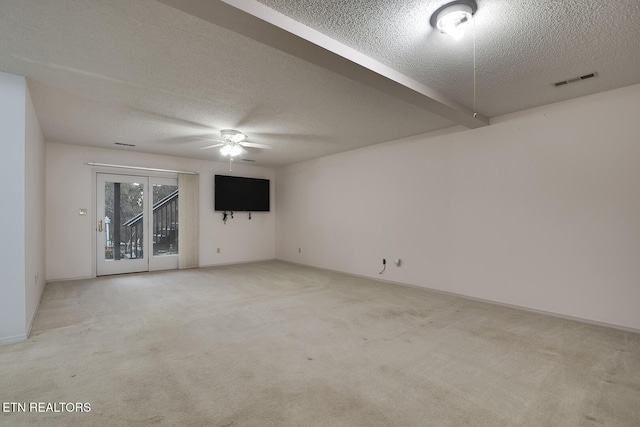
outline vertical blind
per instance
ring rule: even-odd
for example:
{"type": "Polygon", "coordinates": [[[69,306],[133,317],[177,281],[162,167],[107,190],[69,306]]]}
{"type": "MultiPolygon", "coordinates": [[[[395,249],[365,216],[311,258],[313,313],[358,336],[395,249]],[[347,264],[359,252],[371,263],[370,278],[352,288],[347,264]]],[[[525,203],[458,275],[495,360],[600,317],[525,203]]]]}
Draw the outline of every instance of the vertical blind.
{"type": "Polygon", "coordinates": [[[179,249],[178,264],[179,269],[199,268],[199,174],[194,175],[178,173],[178,189],[179,197],[178,199],[180,216],[179,223],[179,240],[178,245],[179,249]]]}

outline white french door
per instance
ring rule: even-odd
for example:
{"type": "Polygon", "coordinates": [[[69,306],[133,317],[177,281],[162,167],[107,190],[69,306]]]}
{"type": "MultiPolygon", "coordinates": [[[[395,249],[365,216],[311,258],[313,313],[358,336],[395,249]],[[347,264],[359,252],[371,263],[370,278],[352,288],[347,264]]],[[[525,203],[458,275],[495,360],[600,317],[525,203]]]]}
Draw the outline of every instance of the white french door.
{"type": "Polygon", "coordinates": [[[96,270],[97,276],[177,268],[178,229],[177,194],[177,179],[127,175],[119,175],[98,173],[96,181],[97,185],[96,251],[97,257],[96,270]]]}

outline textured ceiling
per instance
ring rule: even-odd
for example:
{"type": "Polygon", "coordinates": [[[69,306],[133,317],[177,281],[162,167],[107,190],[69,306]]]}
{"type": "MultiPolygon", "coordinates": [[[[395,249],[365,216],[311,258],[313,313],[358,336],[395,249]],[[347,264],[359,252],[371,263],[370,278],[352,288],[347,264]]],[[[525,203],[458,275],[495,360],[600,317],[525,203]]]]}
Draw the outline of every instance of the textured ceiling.
{"type": "MultiPolygon", "coordinates": [[[[477,0],[478,10],[475,16],[477,55],[477,110],[490,117],[628,85],[640,83],[640,0],[477,0]],[[552,83],[595,72],[599,74],[598,78],[562,88],[553,88],[552,83]]],[[[469,106],[473,104],[473,55],[472,30],[459,42],[444,36],[430,27],[429,20],[433,12],[448,0],[259,0],[258,1],[443,93],[457,102],[469,106]]]]}
{"type": "MultiPolygon", "coordinates": [[[[26,76],[46,140],[115,148],[114,141],[137,145],[129,150],[219,160],[218,150],[198,150],[209,143],[188,137],[214,135],[222,128],[236,128],[249,135],[251,141],[273,145],[273,150],[252,150],[245,156],[264,166],[277,166],[451,126],[452,122],[382,92],[152,0],[0,0],[0,71],[26,76]]],[[[640,3],[636,0],[607,2],[595,1],[535,1],[480,0],[476,19],[478,62],[478,111],[488,117],[640,82],[640,3]],[[594,71],[599,72],[598,78],[555,89],[551,83],[594,71]]],[[[261,0],[260,2],[440,92],[469,108],[472,104],[472,44],[469,35],[457,43],[428,26],[429,16],[444,1],[388,0],[261,0]]]]}

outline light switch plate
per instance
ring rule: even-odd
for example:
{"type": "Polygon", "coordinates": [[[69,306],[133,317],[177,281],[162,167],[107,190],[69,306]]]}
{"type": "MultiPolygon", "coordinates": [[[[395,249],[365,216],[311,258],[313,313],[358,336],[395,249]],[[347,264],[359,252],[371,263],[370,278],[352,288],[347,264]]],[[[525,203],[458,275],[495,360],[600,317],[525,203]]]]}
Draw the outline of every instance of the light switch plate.
{"type": "Polygon", "coordinates": [[[78,210],[78,214],[81,216],[86,216],[87,214],[87,210],[86,208],[82,208],[78,210]]]}

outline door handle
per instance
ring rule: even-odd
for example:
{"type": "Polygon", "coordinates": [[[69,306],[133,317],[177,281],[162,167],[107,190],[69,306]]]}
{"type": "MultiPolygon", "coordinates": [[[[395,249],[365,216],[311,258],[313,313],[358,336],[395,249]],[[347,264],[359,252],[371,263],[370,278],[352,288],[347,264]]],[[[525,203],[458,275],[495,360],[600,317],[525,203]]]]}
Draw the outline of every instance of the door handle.
{"type": "Polygon", "coordinates": [[[99,220],[98,221],[98,232],[102,232],[103,230],[103,220],[101,219],[99,220]]]}

